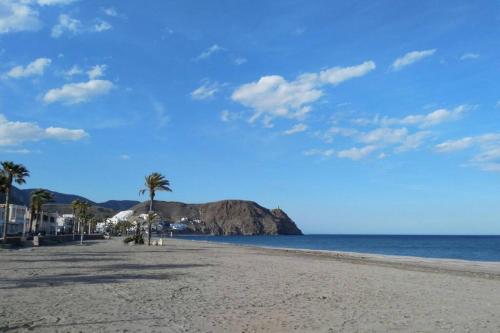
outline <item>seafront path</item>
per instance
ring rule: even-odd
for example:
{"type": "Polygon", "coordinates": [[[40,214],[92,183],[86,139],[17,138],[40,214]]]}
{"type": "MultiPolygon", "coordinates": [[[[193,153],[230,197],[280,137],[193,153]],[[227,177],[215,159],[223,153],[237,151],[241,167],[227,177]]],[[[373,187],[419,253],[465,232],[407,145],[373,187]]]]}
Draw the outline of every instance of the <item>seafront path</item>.
{"type": "Polygon", "coordinates": [[[167,239],[167,246],[127,246],[119,239],[106,240],[89,240],[82,246],[74,243],[16,250],[0,250],[0,332],[308,332],[500,332],[500,264],[483,264],[440,261],[392,260],[380,257],[356,256],[264,249],[172,239],[167,239]]]}

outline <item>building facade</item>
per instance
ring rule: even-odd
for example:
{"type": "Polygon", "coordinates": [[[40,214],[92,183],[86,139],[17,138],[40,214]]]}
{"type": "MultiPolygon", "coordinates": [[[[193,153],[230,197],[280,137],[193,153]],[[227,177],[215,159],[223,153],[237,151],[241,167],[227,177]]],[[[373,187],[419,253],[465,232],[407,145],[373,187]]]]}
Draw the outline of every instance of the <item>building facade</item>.
{"type": "Polygon", "coordinates": [[[73,232],[74,224],[74,215],[72,214],[64,214],[62,215],[57,217],[57,233],[60,234],[66,234],[71,233],[73,232]]]}
{"type": "MultiPolygon", "coordinates": [[[[7,234],[10,235],[22,235],[28,231],[29,225],[29,211],[27,207],[21,205],[9,204],[9,214],[7,234]]],[[[0,230],[3,230],[4,226],[5,204],[0,205],[0,230]]]]}

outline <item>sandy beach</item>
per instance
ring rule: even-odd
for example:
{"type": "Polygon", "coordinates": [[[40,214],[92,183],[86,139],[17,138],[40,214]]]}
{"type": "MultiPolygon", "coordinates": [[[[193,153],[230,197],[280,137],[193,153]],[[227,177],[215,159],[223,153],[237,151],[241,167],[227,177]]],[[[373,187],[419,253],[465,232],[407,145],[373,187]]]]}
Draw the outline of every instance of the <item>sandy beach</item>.
{"type": "Polygon", "coordinates": [[[165,247],[126,246],[118,238],[110,241],[88,241],[83,247],[75,244],[15,250],[0,250],[0,332],[291,332],[500,332],[500,264],[359,255],[323,253],[307,251],[265,249],[173,239],[165,247]]]}

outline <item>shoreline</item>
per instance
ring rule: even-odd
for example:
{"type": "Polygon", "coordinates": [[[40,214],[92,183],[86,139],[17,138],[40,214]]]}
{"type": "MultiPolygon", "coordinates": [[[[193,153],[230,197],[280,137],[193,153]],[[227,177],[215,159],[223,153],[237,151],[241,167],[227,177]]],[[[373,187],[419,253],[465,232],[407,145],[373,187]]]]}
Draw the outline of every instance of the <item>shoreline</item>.
{"type": "Polygon", "coordinates": [[[327,250],[321,250],[294,248],[263,246],[214,241],[185,239],[173,237],[173,239],[184,241],[211,244],[219,244],[227,246],[232,246],[257,250],[261,249],[266,250],[282,252],[288,254],[319,256],[336,260],[362,264],[376,264],[405,269],[413,268],[428,271],[430,270],[444,272],[470,274],[477,276],[477,274],[486,275],[483,277],[500,279],[500,262],[464,260],[460,259],[436,258],[391,255],[367,253],[327,250]]]}

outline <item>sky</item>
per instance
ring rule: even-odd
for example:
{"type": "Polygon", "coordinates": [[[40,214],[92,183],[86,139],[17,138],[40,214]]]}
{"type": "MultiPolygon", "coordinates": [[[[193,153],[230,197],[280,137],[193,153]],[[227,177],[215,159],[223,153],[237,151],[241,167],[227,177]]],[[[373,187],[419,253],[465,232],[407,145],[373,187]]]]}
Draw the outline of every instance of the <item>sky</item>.
{"type": "Polygon", "coordinates": [[[42,187],[65,193],[79,194],[98,202],[113,199],[146,200],[138,195],[146,174],[159,171],[171,181],[173,192],[158,194],[157,199],[198,203],[226,199],[253,200],[268,208],[282,207],[305,233],[420,234],[500,234],[500,29],[500,3],[496,1],[164,1],[0,0],[0,160],[10,160],[26,165],[32,174],[24,188],[42,187]]]}

